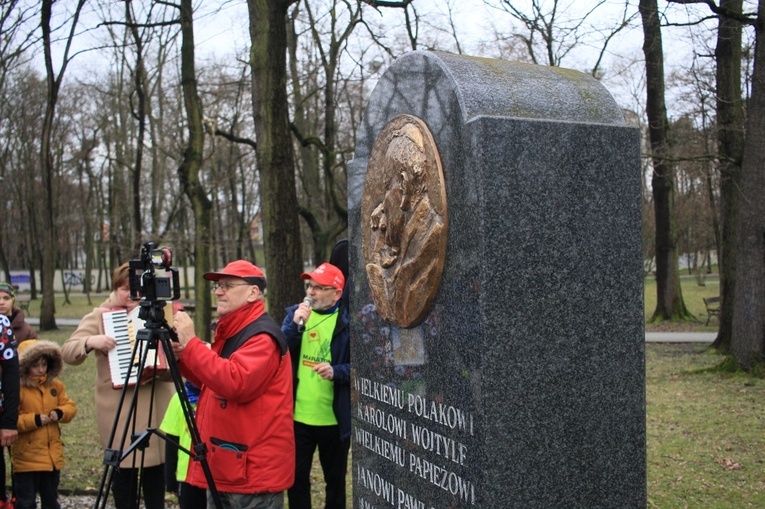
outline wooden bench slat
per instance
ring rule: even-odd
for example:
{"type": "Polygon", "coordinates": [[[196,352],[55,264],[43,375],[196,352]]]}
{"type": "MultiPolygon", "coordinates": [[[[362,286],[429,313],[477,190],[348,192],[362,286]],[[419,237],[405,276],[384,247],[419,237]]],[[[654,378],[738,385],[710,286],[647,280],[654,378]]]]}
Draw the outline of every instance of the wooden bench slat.
{"type": "Polygon", "coordinates": [[[15,301],[19,308],[24,311],[26,316],[31,316],[29,310],[30,301],[31,299],[29,294],[16,294],[15,301]]]}
{"type": "Polygon", "coordinates": [[[719,322],[720,306],[720,296],[716,297],[712,297],[703,299],[705,306],[707,315],[707,319],[705,325],[708,325],[711,318],[715,317],[719,322]]]}

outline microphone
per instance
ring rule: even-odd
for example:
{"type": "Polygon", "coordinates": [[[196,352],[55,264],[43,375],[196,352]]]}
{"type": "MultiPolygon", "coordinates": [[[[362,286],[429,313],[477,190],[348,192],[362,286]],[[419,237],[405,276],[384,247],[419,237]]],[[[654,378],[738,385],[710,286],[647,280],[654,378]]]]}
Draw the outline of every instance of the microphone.
{"type": "MultiPolygon", "coordinates": [[[[297,330],[302,333],[305,329],[305,325],[303,317],[299,319],[297,330]]],[[[303,301],[303,303],[307,304],[310,308],[313,302],[313,298],[309,296],[306,296],[303,301]]]]}

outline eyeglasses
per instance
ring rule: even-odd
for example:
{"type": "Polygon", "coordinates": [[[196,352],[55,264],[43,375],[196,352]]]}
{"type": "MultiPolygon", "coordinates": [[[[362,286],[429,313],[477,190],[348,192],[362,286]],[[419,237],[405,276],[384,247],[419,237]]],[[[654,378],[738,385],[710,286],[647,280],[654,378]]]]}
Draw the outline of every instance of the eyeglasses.
{"type": "Polygon", "coordinates": [[[333,290],[336,288],[329,286],[323,286],[317,285],[310,283],[308,283],[304,286],[307,292],[310,288],[311,289],[316,292],[320,290],[328,291],[329,290],[333,290]]]}
{"type": "Polygon", "coordinates": [[[220,289],[224,292],[227,292],[231,288],[237,286],[254,286],[248,283],[232,283],[224,281],[222,282],[213,282],[212,287],[214,292],[220,289]]]}

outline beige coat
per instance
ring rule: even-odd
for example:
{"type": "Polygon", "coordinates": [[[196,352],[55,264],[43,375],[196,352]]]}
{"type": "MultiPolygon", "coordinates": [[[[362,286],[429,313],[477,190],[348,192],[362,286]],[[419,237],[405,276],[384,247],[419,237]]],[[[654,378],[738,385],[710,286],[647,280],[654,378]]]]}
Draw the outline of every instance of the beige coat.
{"type": "MultiPolygon", "coordinates": [[[[93,350],[88,354],[85,350],[85,342],[89,336],[104,334],[104,328],[101,316],[103,312],[115,309],[118,301],[113,291],[109,298],[100,307],[96,308],[82,319],[77,329],[62,347],[62,356],[65,363],[78,366],[90,355],[94,355],[96,364],[95,398],[97,425],[102,447],[123,450],[129,446],[133,431],[132,426],[128,433],[124,447],[120,448],[119,443],[125,427],[135,387],[129,387],[125,394],[125,398],[120,408],[121,390],[115,390],[112,386],[107,354],[93,350]],[[113,428],[116,411],[121,408],[120,417],[114,437],[113,446],[108,443],[113,428]]],[[[156,387],[152,406],[151,383],[139,386],[136,407],[136,429],[140,432],[149,427],[158,428],[163,418],[166,409],[175,390],[172,379],[154,383],[156,387]],[[151,410],[151,422],[148,418],[151,410]]],[[[164,441],[156,436],[152,436],[148,446],[145,450],[143,465],[147,467],[154,466],[164,463],[164,441]]],[[[127,457],[120,466],[124,468],[138,468],[141,464],[140,454],[137,454],[133,465],[132,457],[127,457]]]]}

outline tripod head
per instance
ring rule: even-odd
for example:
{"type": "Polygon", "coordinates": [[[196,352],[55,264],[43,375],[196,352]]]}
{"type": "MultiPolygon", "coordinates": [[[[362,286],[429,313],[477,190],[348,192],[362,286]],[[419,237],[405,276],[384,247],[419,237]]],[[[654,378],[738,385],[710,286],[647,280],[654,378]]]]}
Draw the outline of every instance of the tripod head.
{"type": "Polygon", "coordinates": [[[140,301],[143,308],[145,301],[153,306],[160,301],[163,305],[167,301],[180,299],[180,292],[179,273],[177,268],[172,266],[172,250],[168,247],[156,249],[154,242],[146,242],[142,249],[140,258],[129,260],[129,272],[130,294],[131,300],[140,301]],[[159,275],[157,270],[164,269],[164,275],[159,275]]]}
{"type": "Polygon", "coordinates": [[[168,248],[156,248],[156,244],[152,242],[146,242],[142,248],[139,258],[129,260],[129,268],[130,296],[131,300],[140,301],[139,317],[145,322],[144,326],[148,333],[139,334],[139,339],[153,339],[157,331],[169,331],[163,308],[169,300],[180,300],[180,286],[178,269],[172,266],[172,250],[168,248]],[[158,270],[163,270],[165,274],[159,274],[158,270]]]}

